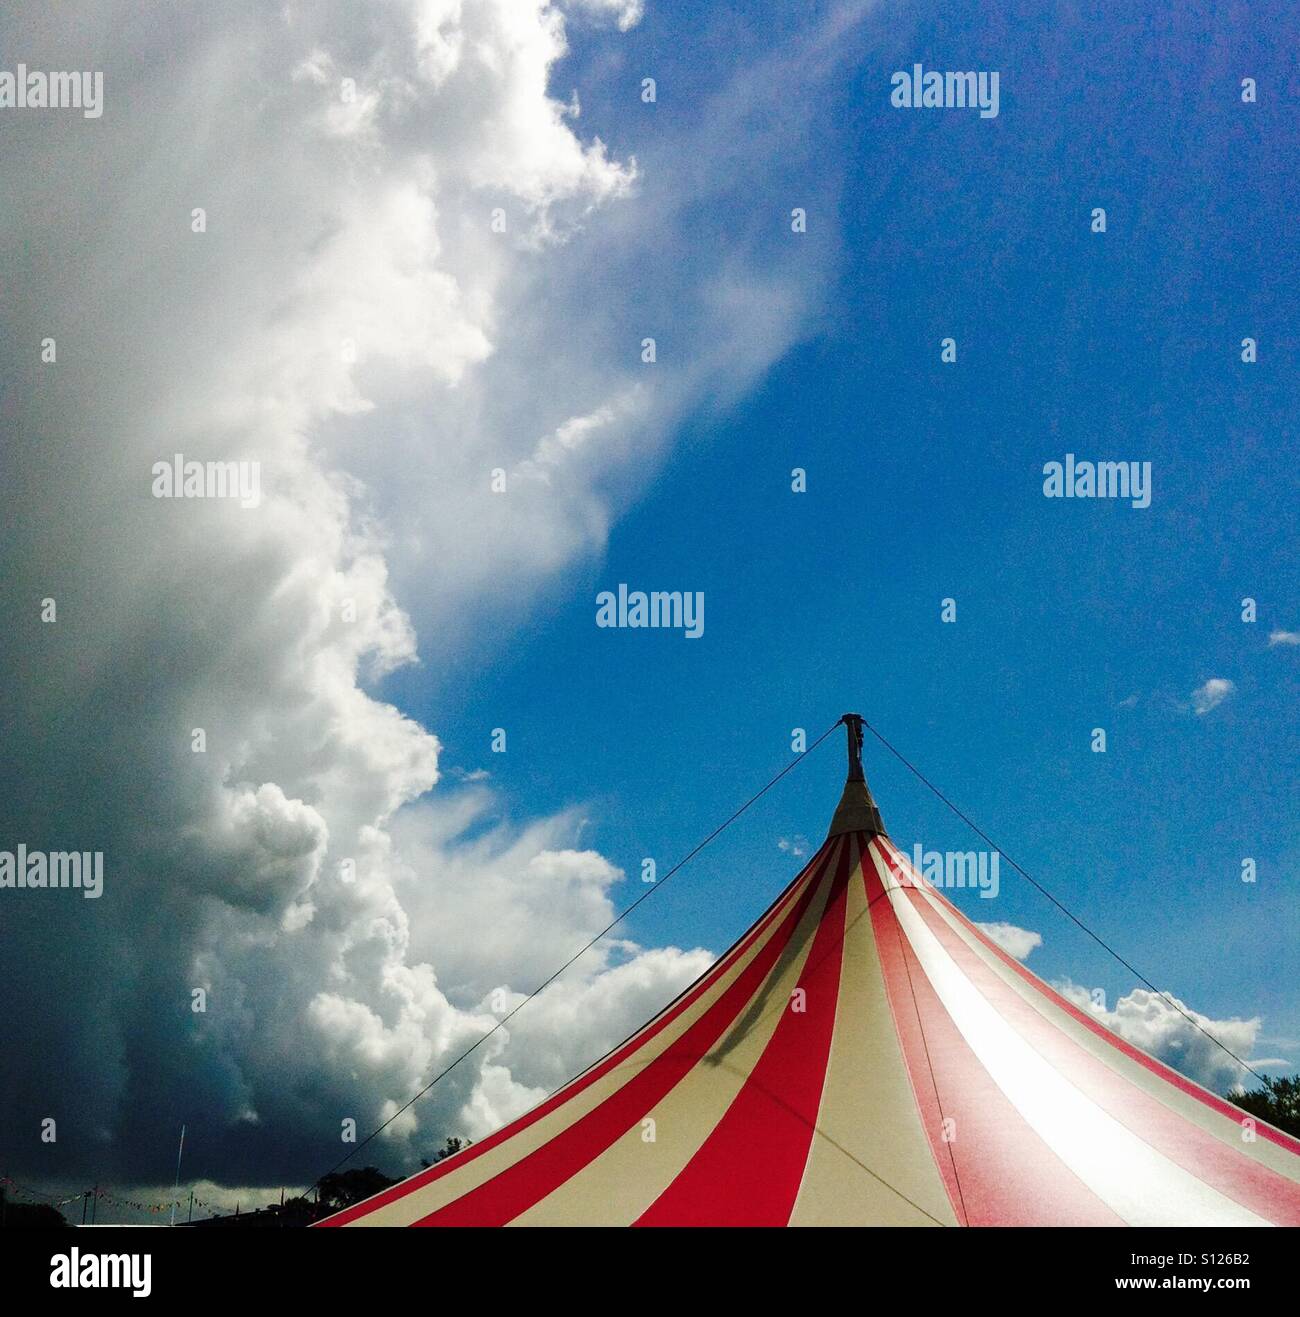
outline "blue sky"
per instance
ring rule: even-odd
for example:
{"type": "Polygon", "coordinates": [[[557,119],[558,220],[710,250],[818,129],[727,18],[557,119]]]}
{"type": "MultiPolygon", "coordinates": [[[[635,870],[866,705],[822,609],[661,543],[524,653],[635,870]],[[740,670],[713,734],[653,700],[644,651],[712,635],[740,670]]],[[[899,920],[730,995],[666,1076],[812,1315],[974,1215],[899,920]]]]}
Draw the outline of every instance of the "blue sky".
{"type": "MultiPolygon", "coordinates": [[[[1296,646],[1268,644],[1271,631],[1300,629],[1295,553],[1295,243],[1291,88],[1264,19],[1225,25],[1201,5],[1147,20],[1006,12],[882,6],[854,31],[838,77],[818,93],[804,156],[778,162],[700,223],[700,242],[654,253],[641,275],[653,287],[657,260],[706,267],[728,226],[772,225],[772,242],[817,248],[834,270],[807,335],[741,400],[687,416],[656,476],[611,529],[607,550],[570,569],[529,618],[446,667],[432,696],[419,672],[394,679],[390,693],[440,731],[445,765],[491,771],[504,810],[516,818],[585,802],[585,841],[627,870],[630,901],[642,855],[672,864],[787,760],[792,727],[816,734],[846,709],[859,709],[1017,859],[1155,982],[1212,1017],[1263,1015],[1258,1054],[1300,1059],[1297,975],[1296,646]],[[1001,114],[890,108],[889,75],[919,59],[926,67],[999,69],[1001,114]],[[706,635],[596,629],[595,594],[617,586],[705,591],[706,635]],[[1043,498],[1042,464],[1065,456],[1152,462],[1153,506],[1043,498]],[[1191,692],[1213,677],[1233,682],[1233,695],[1200,717],[1191,692]],[[809,207],[808,234],[787,232],[791,206],[809,207]],[[1257,77],[1260,102],[1241,104],[1240,77],[1257,77]],[[487,753],[494,726],[508,728],[508,754],[487,753]],[[1258,884],[1239,881],[1242,857],[1258,860],[1258,884]],[[940,339],[957,339],[958,362],[940,364],[940,339]],[[1259,362],[1240,362],[1244,336],[1259,340],[1259,362]],[[1242,624],[1242,597],[1258,599],[1259,621],[1242,624]],[[808,493],[790,492],[794,466],[808,469],[808,493]],[[1092,207],[1106,207],[1108,232],[1090,232],[1092,207]],[[958,622],[940,623],[942,598],[957,599],[958,622]],[[1107,753],[1090,752],[1092,728],[1107,730],[1107,753]]],[[[655,114],[687,120],[721,83],[719,49],[770,56],[793,21],[781,7],[703,18],[690,6],[652,5],[615,70],[603,63],[609,34],[577,32],[552,88],[579,87],[585,128],[645,164],[644,188],[656,188],[655,114]],[[657,75],[661,104],[650,114],[626,94],[629,75],[644,67],[657,75]]],[[[821,840],[844,773],[840,733],[631,919],[639,940],[724,948],[794,872],[778,838],[821,840]]],[[[970,914],[1040,931],[1033,968],[1118,995],[1137,985],[1006,867],[999,900],[956,894],[970,914]]],[[[976,844],[958,821],[869,740],[866,771],[895,840],[946,849],[976,844]]],[[[644,328],[627,323],[630,353],[644,328]]]]}

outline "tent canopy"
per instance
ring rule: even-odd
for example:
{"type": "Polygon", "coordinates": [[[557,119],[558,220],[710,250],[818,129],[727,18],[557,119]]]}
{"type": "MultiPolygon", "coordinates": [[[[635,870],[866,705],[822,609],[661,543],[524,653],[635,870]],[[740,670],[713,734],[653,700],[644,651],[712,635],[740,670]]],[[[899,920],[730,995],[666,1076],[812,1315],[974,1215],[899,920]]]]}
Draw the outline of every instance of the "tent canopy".
{"type": "Polygon", "coordinates": [[[860,769],[861,720],[849,714],[850,776],[824,845],[754,926],[697,981],[632,1037],[532,1110],[482,1141],[322,1223],[326,1225],[1139,1225],[1300,1224],[1300,1143],[1195,1084],[1117,1036],[1006,954],[917,873],[889,839],[860,769]]]}

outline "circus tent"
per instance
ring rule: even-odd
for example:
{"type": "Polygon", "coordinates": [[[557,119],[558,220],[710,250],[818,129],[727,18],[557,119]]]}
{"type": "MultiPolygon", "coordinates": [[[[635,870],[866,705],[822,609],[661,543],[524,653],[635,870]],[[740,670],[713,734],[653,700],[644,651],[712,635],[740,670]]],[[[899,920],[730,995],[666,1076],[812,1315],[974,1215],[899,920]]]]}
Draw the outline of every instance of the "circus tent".
{"type": "Polygon", "coordinates": [[[1300,1224],[1300,1143],[1190,1081],[1127,1042],[1030,973],[921,878],[889,838],[861,772],[861,720],[848,714],[850,777],[823,846],[751,929],[696,982],[619,1047],[520,1118],[460,1153],[327,1220],[322,1225],[1231,1225],[1300,1224]]]}

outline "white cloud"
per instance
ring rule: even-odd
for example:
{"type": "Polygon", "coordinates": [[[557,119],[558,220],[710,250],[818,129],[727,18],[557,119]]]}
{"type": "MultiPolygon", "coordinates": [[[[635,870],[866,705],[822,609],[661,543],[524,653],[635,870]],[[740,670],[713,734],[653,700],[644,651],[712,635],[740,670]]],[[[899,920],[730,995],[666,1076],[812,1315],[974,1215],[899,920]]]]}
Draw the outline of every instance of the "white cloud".
{"type": "Polygon", "coordinates": [[[593,952],[589,964],[574,967],[581,972],[564,976],[521,1011],[508,1023],[509,1039],[500,1054],[509,1062],[510,1072],[521,1082],[550,1092],[592,1063],[648,1020],[711,965],[714,957],[703,949],[656,948],[643,950],[630,943],[617,943],[593,952]]]}
{"type": "Polygon", "coordinates": [[[1191,1009],[1171,994],[1160,995],[1139,987],[1119,999],[1112,1011],[1097,1003],[1105,996],[1067,981],[1053,985],[1069,1000],[1086,1010],[1120,1036],[1210,1090],[1223,1094],[1239,1087],[1244,1079],[1255,1082],[1224,1048],[1249,1061],[1261,1027],[1261,1018],[1215,1020],[1191,1009]]]}
{"type": "MultiPolygon", "coordinates": [[[[438,737],[378,693],[384,674],[482,635],[500,644],[495,607],[517,622],[556,570],[601,546],[612,518],[655,469],[675,420],[702,397],[734,398],[803,332],[826,268],[813,253],[731,232],[718,197],[751,184],[754,159],[796,162],[815,95],[793,98],[769,69],[744,75],[642,165],[609,150],[547,86],[566,45],[562,13],[541,0],[423,0],[281,8],[234,0],[142,26],[124,1],[105,0],[65,13],[13,5],[0,13],[0,46],[19,51],[93,48],[106,73],[106,113],[94,123],[33,113],[8,120],[0,250],[30,253],[6,274],[5,303],[22,322],[0,342],[0,374],[22,443],[12,473],[5,584],[18,601],[57,597],[60,621],[43,629],[26,604],[13,604],[0,643],[14,714],[0,750],[0,823],[4,836],[105,850],[105,896],[75,909],[28,903],[0,925],[0,952],[12,986],[0,1030],[14,1096],[3,1129],[31,1128],[56,1097],[65,1104],[56,1156],[110,1177],[166,1177],[157,1110],[202,1112],[210,1173],[245,1183],[303,1180],[332,1158],[342,1117],[373,1126],[496,1018],[479,1004],[493,988],[527,991],[612,916],[618,868],[580,842],[577,814],[485,828],[501,802],[474,792],[425,806],[440,776],[438,737]],[[173,454],[261,462],[261,507],[149,498],[150,464],[173,454]],[[726,233],[725,257],[702,272],[678,260],[682,230],[702,219],[726,233]],[[94,992],[49,993],[50,965],[93,966],[94,992]],[[650,378],[635,353],[647,322],[673,340],[650,378]],[[618,291],[649,260],[665,273],[647,290],[618,291]],[[58,365],[43,366],[30,349],[47,332],[58,337],[58,365]],[[487,475],[498,465],[511,474],[509,496],[491,495],[487,475]],[[207,990],[207,1012],[189,1011],[193,988],[207,990]]],[[[705,951],[620,946],[590,955],[385,1136],[398,1161],[509,1111],[671,996],[708,961],[705,951]]],[[[789,76],[811,88],[828,58],[818,46],[781,52],[789,76]]],[[[638,4],[593,4],[627,26],[638,4]]],[[[15,1171],[32,1152],[0,1135],[15,1171]]]]}
{"type": "Polygon", "coordinates": [[[614,918],[615,905],[627,905],[637,892],[616,894],[624,874],[597,852],[575,846],[583,822],[579,811],[568,811],[517,829],[502,824],[483,828],[493,813],[493,798],[479,787],[449,798],[428,800],[406,810],[393,821],[391,832],[395,854],[383,862],[411,924],[411,952],[417,959],[438,965],[440,979],[462,1000],[476,1000],[501,983],[525,990],[536,986],[614,918]]]}
{"type": "Polygon", "coordinates": [[[1223,678],[1210,678],[1192,693],[1193,710],[1197,716],[1202,716],[1222,704],[1236,690],[1233,681],[1223,678]]]}
{"type": "MultiPolygon", "coordinates": [[[[203,1114],[232,1174],[320,1170],[324,1132],[348,1114],[364,1129],[398,1108],[435,1066],[494,1021],[444,992],[397,892],[409,867],[393,847],[392,820],[438,781],[438,739],[366,687],[416,656],[415,631],[392,591],[392,524],[347,463],[347,428],[367,419],[369,450],[403,462],[383,428],[410,398],[433,410],[462,393],[497,348],[502,291],[528,253],[552,249],[598,208],[627,196],[634,170],[581,138],[545,84],[565,45],[560,17],[539,0],[390,5],[367,15],[341,4],[281,12],[231,1],[211,23],[175,23],[163,61],[138,48],[154,40],[111,3],[80,14],[107,72],[102,131],[54,134],[38,114],[12,126],[10,167],[26,182],[0,216],[2,245],[41,243],[42,269],[76,270],[76,278],[38,276],[13,288],[60,345],[55,387],[36,387],[23,353],[3,363],[29,410],[25,424],[60,437],[32,447],[20,477],[25,514],[16,527],[16,583],[59,598],[58,643],[28,631],[8,648],[23,705],[31,790],[6,792],[5,834],[75,836],[107,854],[103,914],[65,927],[33,910],[3,932],[7,965],[50,964],[66,952],[100,968],[80,1029],[62,1027],[47,993],[34,1016],[71,1051],[26,1047],[25,1090],[48,1108],[64,1074],[93,1075],[60,1143],[123,1174],[148,1174],[138,1093],[203,1114]],[[264,496],[259,509],[148,498],[151,462],[174,453],[260,461],[264,496]],[[50,789],[67,761],[90,766],[90,788],[50,789]],[[511,242],[495,242],[486,221],[494,203],[511,211],[511,242]],[[188,1018],[191,987],[207,989],[207,1012],[188,1018]],[[191,232],[192,207],[206,209],[207,232],[191,232]],[[193,727],[205,729],[206,754],[190,753],[193,727]]],[[[592,854],[546,850],[557,823],[513,841],[520,886],[493,889],[499,901],[576,891],[537,954],[585,930],[583,911],[608,915],[609,866],[592,854]]],[[[467,1066],[460,1092],[393,1125],[389,1142],[420,1149],[469,1097],[478,1073],[467,1066]]],[[[57,48],[39,13],[4,15],[6,49],[57,48]]],[[[454,449],[444,432],[442,454],[413,464],[433,480],[454,449]]]]}
{"type": "Polygon", "coordinates": [[[480,1139],[531,1108],[544,1099],[550,1090],[539,1087],[530,1087],[518,1082],[507,1067],[486,1062],[481,1068],[480,1079],[460,1116],[460,1124],[465,1136],[473,1140],[480,1139]]]}
{"type": "Polygon", "coordinates": [[[640,21],[644,12],[644,0],[564,0],[566,8],[576,12],[585,12],[600,17],[606,17],[615,21],[620,30],[627,31],[640,21]]]}
{"type": "Polygon", "coordinates": [[[1270,647],[1281,645],[1290,646],[1300,645],[1300,632],[1275,629],[1270,633],[1268,642],[1270,647]]]}
{"type": "Polygon", "coordinates": [[[809,846],[808,840],[800,834],[792,838],[780,837],[777,842],[778,849],[791,855],[795,858],[803,858],[808,854],[809,846]]]}
{"type": "Polygon", "coordinates": [[[1034,949],[1042,945],[1043,941],[1042,936],[1037,932],[1026,930],[1005,922],[991,922],[987,923],[977,923],[976,927],[980,929],[1008,954],[1017,960],[1024,961],[1034,949]]]}

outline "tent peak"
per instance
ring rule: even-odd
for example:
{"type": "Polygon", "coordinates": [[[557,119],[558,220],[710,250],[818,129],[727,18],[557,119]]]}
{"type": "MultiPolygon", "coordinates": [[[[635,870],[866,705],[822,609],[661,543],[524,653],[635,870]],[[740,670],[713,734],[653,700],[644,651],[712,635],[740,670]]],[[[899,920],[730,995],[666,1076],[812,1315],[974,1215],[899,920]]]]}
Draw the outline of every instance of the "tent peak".
{"type": "Polygon", "coordinates": [[[829,828],[828,838],[848,832],[863,831],[872,834],[885,835],[882,818],[866,783],[861,758],[864,720],[860,714],[846,712],[840,720],[846,725],[848,752],[848,771],[844,791],[829,828]]]}

